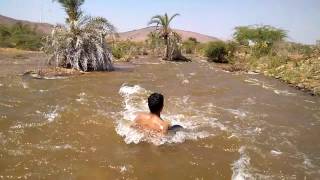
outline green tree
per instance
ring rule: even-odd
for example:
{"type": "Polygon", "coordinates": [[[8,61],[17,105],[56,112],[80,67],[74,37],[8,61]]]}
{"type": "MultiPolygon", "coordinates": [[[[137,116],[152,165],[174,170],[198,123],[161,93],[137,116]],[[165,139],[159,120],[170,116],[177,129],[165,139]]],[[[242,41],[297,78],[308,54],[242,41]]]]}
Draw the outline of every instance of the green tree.
{"type": "Polygon", "coordinates": [[[169,60],[170,59],[169,55],[170,49],[170,44],[169,39],[170,41],[170,36],[177,36],[177,34],[171,29],[170,24],[175,17],[179,16],[179,14],[175,14],[172,16],[170,18],[166,12],[164,15],[159,15],[153,16],[148,24],[149,25],[156,25],[157,28],[161,28],[159,30],[160,36],[164,39],[166,47],[165,59],[169,60]]]}
{"type": "Polygon", "coordinates": [[[254,44],[253,51],[259,55],[261,54],[265,54],[269,53],[270,50],[274,44],[274,43],[282,41],[287,37],[287,32],[284,30],[276,28],[271,26],[265,25],[260,26],[254,25],[256,26],[240,26],[235,28],[235,31],[233,35],[235,40],[242,45],[248,46],[251,42],[252,43],[254,44]]]}

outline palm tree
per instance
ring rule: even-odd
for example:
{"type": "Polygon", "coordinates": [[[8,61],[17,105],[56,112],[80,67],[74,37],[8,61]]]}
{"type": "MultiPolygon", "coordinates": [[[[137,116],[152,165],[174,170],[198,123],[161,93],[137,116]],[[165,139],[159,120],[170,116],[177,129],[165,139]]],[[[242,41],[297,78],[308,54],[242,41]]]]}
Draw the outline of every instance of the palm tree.
{"type": "Polygon", "coordinates": [[[181,14],[177,14],[177,13],[170,17],[169,17],[167,13],[164,14],[166,15],[157,15],[153,16],[148,24],[149,25],[153,25],[155,24],[157,28],[161,28],[159,29],[158,29],[160,34],[163,38],[165,41],[166,48],[165,59],[169,60],[169,51],[170,45],[169,40],[170,36],[174,34],[174,31],[170,28],[170,24],[174,18],[180,15],[181,14]]]}
{"type": "Polygon", "coordinates": [[[112,54],[106,43],[105,38],[108,35],[114,34],[116,30],[110,22],[104,18],[100,17],[92,17],[83,15],[83,12],[80,7],[84,2],[84,0],[55,0],[61,4],[65,10],[68,16],[66,19],[67,26],[56,26],[53,30],[50,36],[46,37],[46,42],[43,48],[44,52],[50,55],[49,64],[55,63],[55,66],[57,66],[85,71],[95,71],[99,70],[103,71],[107,70],[108,71],[113,70],[112,61],[112,54]]]}

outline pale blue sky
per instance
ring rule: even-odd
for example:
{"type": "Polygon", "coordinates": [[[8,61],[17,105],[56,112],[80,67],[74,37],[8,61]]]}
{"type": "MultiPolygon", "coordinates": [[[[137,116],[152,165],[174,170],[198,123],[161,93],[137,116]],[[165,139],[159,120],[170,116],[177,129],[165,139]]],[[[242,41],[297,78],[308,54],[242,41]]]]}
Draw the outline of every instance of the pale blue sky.
{"type": "MultiPolygon", "coordinates": [[[[232,38],[233,28],[240,25],[265,24],[272,25],[289,31],[289,40],[303,43],[314,44],[317,39],[320,39],[320,0],[86,0],[83,9],[90,15],[107,17],[116,27],[120,31],[126,31],[144,27],[153,15],[166,12],[170,14],[177,13],[182,14],[173,23],[173,27],[181,29],[193,31],[210,35],[223,39],[228,39],[232,38]]],[[[57,3],[53,3],[52,0],[0,0],[0,14],[20,19],[53,23],[64,23],[64,14],[63,10],[57,3]]]]}

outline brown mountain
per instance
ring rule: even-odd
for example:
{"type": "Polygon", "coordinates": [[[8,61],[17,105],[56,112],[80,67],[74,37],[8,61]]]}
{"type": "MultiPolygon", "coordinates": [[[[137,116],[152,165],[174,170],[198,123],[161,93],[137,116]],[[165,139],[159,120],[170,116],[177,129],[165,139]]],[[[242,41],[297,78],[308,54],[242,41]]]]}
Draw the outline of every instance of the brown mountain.
{"type": "MultiPolygon", "coordinates": [[[[48,34],[50,33],[53,27],[53,25],[46,23],[39,23],[22,20],[19,20],[4,16],[0,15],[0,26],[1,24],[8,25],[12,25],[19,22],[28,25],[33,28],[36,28],[37,31],[41,33],[48,34]]],[[[148,28],[144,28],[126,32],[119,33],[119,39],[122,40],[129,40],[137,42],[145,41],[147,38],[149,33],[155,30],[155,27],[146,27],[148,28]]],[[[186,40],[190,37],[196,38],[198,41],[203,43],[211,41],[216,41],[220,39],[210,36],[209,36],[194,32],[175,29],[173,29],[181,35],[182,39],[182,40],[186,40]]]]}
{"type": "MultiPolygon", "coordinates": [[[[136,30],[120,33],[119,32],[120,40],[129,40],[137,42],[145,41],[147,38],[149,33],[155,30],[155,27],[146,27],[148,28],[144,28],[136,30]]],[[[199,42],[204,43],[211,41],[217,41],[220,39],[210,36],[209,36],[194,32],[175,29],[173,30],[175,31],[181,35],[183,41],[186,40],[191,37],[196,38],[199,42]]]]}
{"type": "Polygon", "coordinates": [[[25,25],[27,25],[31,27],[32,28],[36,28],[36,30],[40,33],[49,34],[51,31],[53,27],[53,25],[45,23],[39,23],[22,20],[19,20],[4,16],[0,15],[0,25],[13,25],[19,22],[25,25]]]}

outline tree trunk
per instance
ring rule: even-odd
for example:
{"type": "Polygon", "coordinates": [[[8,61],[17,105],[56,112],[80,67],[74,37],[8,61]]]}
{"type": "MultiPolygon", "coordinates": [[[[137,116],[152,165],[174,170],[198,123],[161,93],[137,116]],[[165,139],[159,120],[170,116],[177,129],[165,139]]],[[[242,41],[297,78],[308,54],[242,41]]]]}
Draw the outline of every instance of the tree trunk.
{"type": "Polygon", "coordinates": [[[170,47],[169,42],[169,37],[167,36],[165,36],[165,43],[166,47],[165,56],[165,60],[170,60],[169,57],[169,50],[170,49],[169,45],[170,47]]]}

